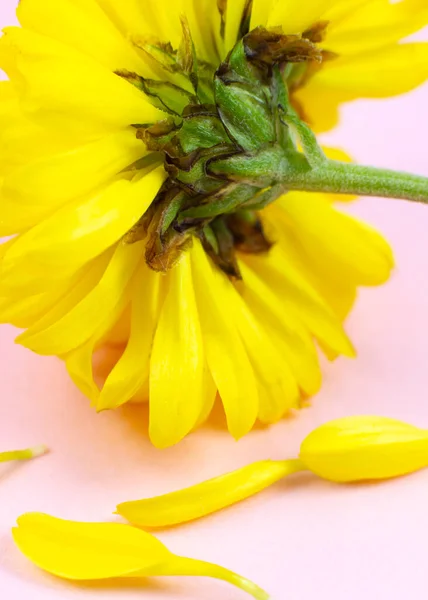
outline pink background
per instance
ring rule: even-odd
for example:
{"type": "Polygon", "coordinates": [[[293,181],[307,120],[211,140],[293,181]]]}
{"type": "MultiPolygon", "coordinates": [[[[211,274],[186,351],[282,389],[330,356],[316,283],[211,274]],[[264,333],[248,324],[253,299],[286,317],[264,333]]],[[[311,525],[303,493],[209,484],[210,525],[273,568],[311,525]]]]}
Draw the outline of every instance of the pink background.
{"type": "MultiPolygon", "coordinates": [[[[9,600],[67,600],[124,599],[237,600],[245,597],[243,593],[217,581],[189,579],[154,579],[142,588],[134,583],[75,585],[50,577],[35,568],[14,548],[9,531],[17,516],[26,511],[43,511],[70,519],[109,520],[117,502],[166,492],[239,467],[257,459],[293,457],[302,439],[313,427],[329,419],[359,413],[387,415],[428,427],[428,207],[368,198],[346,209],[381,228],[394,245],[398,266],[390,283],[382,288],[363,291],[347,327],[361,355],[356,361],[340,360],[326,367],[323,391],[313,400],[313,407],[266,430],[258,429],[236,445],[218,422],[207,425],[178,446],[163,452],[153,449],[146,438],[146,417],[134,408],[96,415],[86,400],[70,383],[59,360],[38,357],[12,343],[15,333],[9,326],[0,328],[0,446],[6,449],[44,442],[52,449],[51,454],[29,464],[0,469],[0,597],[9,600]]],[[[428,470],[397,480],[375,485],[337,486],[305,475],[297,476],[238,506],[190,525],[159,533],[159,537],[175,552],[220,563],[248,576],[269,591],[274,599],[395,600],[426,598],[428,587],[427,552],[428,524],[428,470]]],[[[343,126],[326,140],[346,147],[361,162],[428,174],[426,142],[428,85],[407,96],[387,101],[356,103],[343,109],[343,126]]],[[[1,0],[0,24],[12,23],[14,0],[1,0]]]]}

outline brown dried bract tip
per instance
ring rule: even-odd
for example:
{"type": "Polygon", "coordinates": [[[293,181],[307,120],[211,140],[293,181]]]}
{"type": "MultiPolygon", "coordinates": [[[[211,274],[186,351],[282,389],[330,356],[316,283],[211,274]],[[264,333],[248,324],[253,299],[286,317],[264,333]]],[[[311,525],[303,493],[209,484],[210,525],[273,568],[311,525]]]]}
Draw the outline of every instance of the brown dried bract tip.
{"type": "Polygon", "coordinates": [[[246,57],[252,62],[267,65],[290,62],[296,63],[314,60],[320,62],[322,61],[322,54],[320,49],[310,40],[297,35],[285,35],[280,31],[276,29],[268,30],[262,27],[258,27],[244,37],[244,46],[246,57]]]}
{"type": "Polygon", "coordinates": [[[145,144],[148,150],[153,151],[159,151],[163,150],[169,135],[173,133],[177,129],[173,119],[165,119],[147,127],[138,128],[136,135],[137,139],[141,139],[145,144]]]}
{"type": "Polygon", "coordinates": [[[320,21],[315,24],[310,28],[304,32],[303,31],[302,37],[308,40],[313,43],[321,43],[325,38],[326,32],[330,21],[324,20],[325,21],[320,21]]]}
{"type": "Polygon", "coordinates": [[[224,217],[219,217],[211,223],[211,229],[216,241],[217,248],[214,248],[206,236],[204,232],[200,232],[200,238],[203,246],[206,252],[217,266],[230,277],[236,280],[241,280],[242,276],[239,267],[235,251],[233,235],[226,225],[224,217]]]}
{"type": "Polygon", "coordinates": [[[221,19],[220,32],[221,37],[224,39],[225,35],[226,23],[226,18],[227,4],[228,0],[217,0],[217,7],[220,14],[221,19]]]}
{"type": "Polygon", "coordinates": [[[238,35],[238,39],[243,38],[249,32],[250,28],[251,16],[253,5],[253,0],[246,0],[246,2],[242,15],[238,35]]]}
{"type": "Polygon", "coordinates": [[[272,247],[272,243],[268,240],[265,234],[262,223],[256,215],[253,219],[245,218],[238,213],[234,213],[226,217],[226,223],[233,236],[234,242],[234,247],[238,250],[244,253],[255,254],[262,254],[268,251],[272,247]]]}
{"type": "Polygon", "coordinates": [[[166,235],[160,238],[156,232],[150,235],[147,242],[145,256],[146,262],[149,267],[155,271],[165,273],[173,267],[178,261],[183,253],[191,247],[193,242],[191,234],[180,234],[171,229],[166,235]]]}
{"type": "MultiPolygon", "coordinates": [[[[189,75],[194,75],[193,72],[195,64],[195,54],[193,42],[189,25],[187,18],[183,16],[180,17],[183,35],[182,37],[182,41],[177,54],[177,65],[183,72],[189,75]]],[[[197,81],[195,80],[196,87],[197,81]]]]}

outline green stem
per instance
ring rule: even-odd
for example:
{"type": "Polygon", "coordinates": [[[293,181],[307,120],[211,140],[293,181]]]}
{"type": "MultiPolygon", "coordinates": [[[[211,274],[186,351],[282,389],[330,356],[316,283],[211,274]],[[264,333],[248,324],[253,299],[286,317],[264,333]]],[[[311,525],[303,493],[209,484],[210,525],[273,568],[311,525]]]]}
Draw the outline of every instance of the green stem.
{"type": "Polygon", "coordinates": [[[299,190],[311,192],[321,192],[370,196],[403,199],[428,204],[428,178],[421,176],[400,172],[328,160],[324,164],[306,171],[286,170],[282,179],[286,187],[290,190],[299,190]]]}

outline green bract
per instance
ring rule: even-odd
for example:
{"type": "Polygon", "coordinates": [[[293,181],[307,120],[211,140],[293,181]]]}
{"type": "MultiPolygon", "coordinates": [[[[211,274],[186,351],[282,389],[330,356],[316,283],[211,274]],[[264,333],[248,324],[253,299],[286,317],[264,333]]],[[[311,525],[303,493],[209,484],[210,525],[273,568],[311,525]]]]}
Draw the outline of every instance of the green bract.
{"type": "Polygon", "coordinates": [[[181,74],[186,85],[182,88],[172,83],[149,80],[128,72],[119,73],[152,99],[154,104],[170,115],[164,121],[151,125],[136,125],[137,133],[151,151],[163,154],[168,178],[148,211],[127,237],[129,243],[146,237],[146,260],[153,269],[163,271],[170,269],[195,235],[200,238],[206,251],[227,274],[239,278],[240,274],[235,257],[235,250],[256,253],[266,251],[270,246],[257,212],[289,190],[296,190],[394,197],[426,202],[428,198],[428,182],[422,177],[353,165],[327,159],[308,125],[303,122],[290,100],[289,91],[300,77],[310,77],[312,66],[326,58],[314,43],[322,39],[324,23],[301,35],[283,35],[280,31],[258,28],[245,35],[216,70],[210,65],[198,63],[187,24],[183,21],[183,42],[177,53],[170,48],[149,49],[165,70],[181,74]]]}

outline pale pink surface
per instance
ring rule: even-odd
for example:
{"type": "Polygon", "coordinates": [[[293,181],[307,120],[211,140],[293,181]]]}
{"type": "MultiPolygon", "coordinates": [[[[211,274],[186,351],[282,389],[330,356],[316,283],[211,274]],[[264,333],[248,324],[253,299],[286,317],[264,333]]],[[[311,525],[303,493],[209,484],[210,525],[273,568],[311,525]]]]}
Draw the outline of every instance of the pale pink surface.
{"type": "MultiPolygon", "coordinates": [[[[428,208],[395,201],[367,199],[346,209],[379,227],[391,241],[396,251],[397,269],[390,283],[382,288],[363,291],[347,326],[360,354],[356,361],[344,360],[325,366],[325,384],[309,409],[266,430],[257,430],[236,444],[220,426],[208,425],[174,448],[161,452],[151,447],[146,436],[146,421],[137,408],[96,415],[86,400],[70,383],[59,360],[38,357],[13,344],[14,330],[4,326],[0,331],[1,374],[0,447],[6,449],[41,443],[49,444],[52,453],[31,463],[0,470],[0,597],[6,600],[123,600],[128,599],[238,600],[247,596],[221,582],[191,579],[152,580],[145,588],[133,583],[92,585],[75,585],[47,576],[29,563],[13,545],[9,531],[19,514],[28,511],[42,511],[66,518],[86,520],[109,520],[117,502],[166,492],[239,467],[257,459],[294,457],[305,434],[322,422],[340,416],[365,413],[390,416],[428,427],[428,208]]],[[[204,520],[158,534],[177,553],[217,562],[248,576],[269,591],[274,599],[387,600],[421,599],[427,596],[428,470],[405,478],[376,485],[339,486],[298,475],[246,502],[204,520]]],[[[359,102],[343,110],[343,125],[327,141],[345,145],[359,161],[428,174],[426,151],[428,86],[405,97],[381,102],[359,102]]],[[[0,24],[12,23],[13,1],[2,0],[0,24]]]]}

